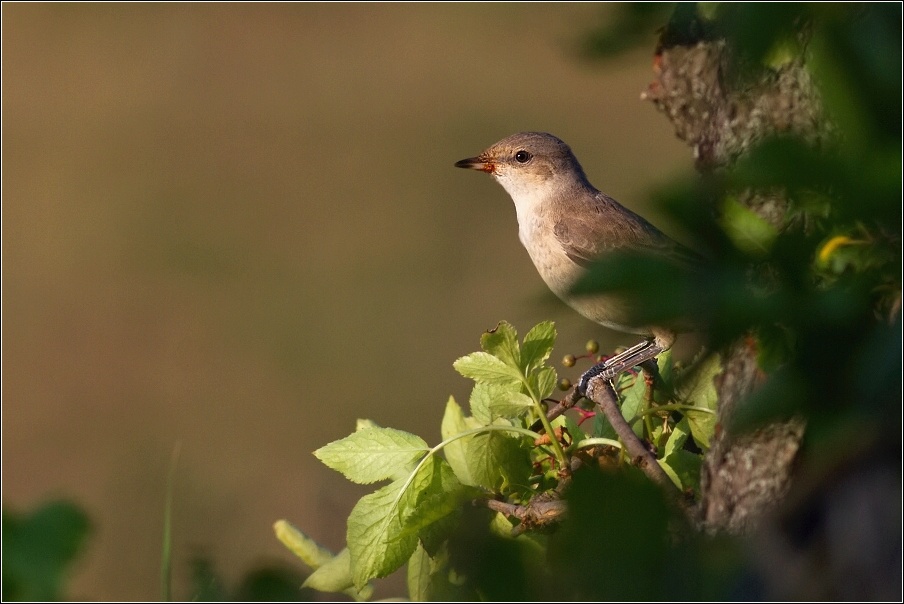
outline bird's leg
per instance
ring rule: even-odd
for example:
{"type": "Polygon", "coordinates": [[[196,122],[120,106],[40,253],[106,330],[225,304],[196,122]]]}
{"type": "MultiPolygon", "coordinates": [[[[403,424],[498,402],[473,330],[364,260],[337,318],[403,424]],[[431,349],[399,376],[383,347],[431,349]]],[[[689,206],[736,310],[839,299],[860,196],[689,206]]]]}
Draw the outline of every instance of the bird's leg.
{"type": "Polygon", "coordinates": [[[598,377],[609,380],[626,370],[641,364],[655,357],[666,348],[652,338],[640,343],[607,360],[592,367],[581,376],[577,387],[579,392],[585,394],[590,381],[598,377]]]}

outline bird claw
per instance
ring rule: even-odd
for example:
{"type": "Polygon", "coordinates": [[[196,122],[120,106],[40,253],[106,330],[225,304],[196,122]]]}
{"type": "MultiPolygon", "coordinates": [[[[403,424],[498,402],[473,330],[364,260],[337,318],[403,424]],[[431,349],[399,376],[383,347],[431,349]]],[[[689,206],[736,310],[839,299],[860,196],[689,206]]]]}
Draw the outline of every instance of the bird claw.
{"type": "Polygon", "coordinates": [[[653,358],[662,351],[663,347],[651,339],[640,343],[592,367],[583,374],[579,380],[577,388],[581,396],[586,396],[589,385],[593,379],[599,378],[610,380],[622,372],[653,358]]]}
{"type": "Polygon", "coordinates": [[[607,380],[611,379],[617,375],[618,371],[614,368],[608,366],[609,361],[605,361],[595,365],[582,374],[577,385],[578,391],[582,396],[586,396],[590,381],[598,377],[607,380]]]}

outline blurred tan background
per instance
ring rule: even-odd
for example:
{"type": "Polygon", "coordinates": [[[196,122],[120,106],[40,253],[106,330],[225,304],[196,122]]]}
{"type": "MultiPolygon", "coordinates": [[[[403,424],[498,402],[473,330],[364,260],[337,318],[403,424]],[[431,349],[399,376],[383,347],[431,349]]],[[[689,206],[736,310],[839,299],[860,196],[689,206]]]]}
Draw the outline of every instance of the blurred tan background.
{"type": "Polygon", "coordinates": [[[335,551],[344,544],[344,520],[357,498],[368,491],[320,465],[310,451],[351,432],[358,416],[417,433],[435,444],[446,397],[466,400],[470,385],[450,367],[456,358],[477,348],[480,332],[507,318],[523,333],[540,319],[555,318],[560,333],[556,359],[596,336],[607,348],[633,340],[596,327],[550,298],[519,242],[512,201],[490,177],[453,168],[453,163],[518,130],[548,130],[571,144],[594,184],[671,231],[660,214],[644,205],[645,194],[691,164],[689,154],[652,107],[638,98],[650,79],[652,44],[615,62],[587,63],[574,50],[581,35],[605,20],[611,6],[554,4],[470,5],[2,5],[3,504],[22,510],[58,494],[82,504],[93,519],[93,535],[72,579],[71,597],[93,599],[159,599],[159,565],[166,479],[173,447],[181,443],[174,512],[176,596],[187,597],[188,559],[204,551],[230,581],[263,560],[293,561],[271,534],[272,521],[285,517],[335,551]]]}

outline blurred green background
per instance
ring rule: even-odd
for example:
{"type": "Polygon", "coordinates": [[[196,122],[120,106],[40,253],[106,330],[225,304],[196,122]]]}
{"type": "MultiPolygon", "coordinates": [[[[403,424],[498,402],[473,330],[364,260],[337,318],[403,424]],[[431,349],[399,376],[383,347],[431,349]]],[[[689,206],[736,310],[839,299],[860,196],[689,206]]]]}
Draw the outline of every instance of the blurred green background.
{"type": "Polygon", "coordinates": [[[656,209],[644,206],[645,194],[691,166],[690,152],[640,94],[652,78],[653,30],[647,47],[610,62],[587,62],[576,51],[582,36],[611,16],[611,5],[558,4],[325,5],[6,5],[2,7],[3,49],[3,343],[3,505],[26,510],[53,496],[67,496],[85,508],[94,527],[67,594],[72,598],[133,600],[159,597],[161,536],[167,476],[173,448],[180,445],[173,514],[175,594],[185,598],[192,556],[204,551],[230,581],[264,559],[296,563],[272,535],[272,521],[285,517],[334,550],[344,545],[345,518],[365,491],[318,463],[310,451],[349,433],[360,416],[437,441],[443,407],[449,394],[465,400],[470,384],[451,369],[454,359],[477,348],[480,333],[506,318],[523,331],[544,318],[556,319],[560,335],[556,355],[581,351],[588,337],[600,339],[604,349],[634,340],[595,326],[552,299],[518,241],[512,201],[489,177],[454,169],[453,163],[518,130],[548,130],[570,143],[593,183],[679,238],[656,209]]]}

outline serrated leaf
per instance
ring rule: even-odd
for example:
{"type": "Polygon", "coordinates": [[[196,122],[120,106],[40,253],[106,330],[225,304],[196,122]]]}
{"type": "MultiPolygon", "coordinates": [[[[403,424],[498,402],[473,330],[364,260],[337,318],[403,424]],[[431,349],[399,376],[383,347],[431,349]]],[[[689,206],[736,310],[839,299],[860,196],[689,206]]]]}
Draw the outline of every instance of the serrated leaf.
{"type": "Polygon", "coordinates": [[[478,425],[490,425],[499,414],[490,408],[498,401],[505,399],[510,393],[520,393],[520,387],[517,383],[512,383],[504,385],[496,383],[484,382],[477,382],[472,390],[470,401],[470,409],[474,419],[477,421],[478,425]]]}
{"type": "Polygon", "coordinates": [[[396,570],[409,559],[415,548],[417,541],[416,535],[404,531],[406,521],[434,481],[434,472],[437,467],[435,457],[430,457],[418,471],[412,480],[399,479],[360,499],[353,509],[348,519],[347,540],[350,553],[353,584],[360,589],[371,579],[385,576],[396,570]]]}
{"type": "Polygon", "coordinates": [[[680,383],[677,390],[678,396],[687,404],[711,409],[713,413],[699,411],[687,410],[685,414],[689,424],[691,433],[695,441],[701,448],[709,449],[717,420],[715,412],[717,407],[717,393],[714,379],[720,374],[722,369],[720,355],[712,354],[701,362],[692,375],[680,383]]]}
{"type": "Polygon", "coordinates": [[[534,407],[532,399],[523,393],[506,390],[501,390],[494,399],[489,402],[489,409],[491,413],[491,417],[499,417],[509,419],[513,419],[522,415],[527,411],[534,407]]]}
{"type": "Polygon", "coordinates": [[[511,438],[500,431],[490,431],[486,433],[477,434],[469,438],[468,447],[467,464],[470,475],[477,485],[497,492],[507,490],[512,486],[526,484],[530,475],[531,465],[529,453],[522,439],[511,438]]]}
{"type": "Polygon", "coordinates": [[[357,431],[344,438],[326,445],[314,451],[314,455],[329,467],[341,473],[352,482],[366,484],[407,474],[429,449],[427,443],[417,436],[406,432],[389,428],[370,428],[357,431]]]}
{"type": "Polygon", "coordinates": [[[478,382],[492,382],[504,385],[521,382],[521,373],[516,367],[512,367],[496,357],[486,352],[474,352],[455,361],[453,367],[461,374],[478,382]]]}
{"type": "Polygon", "coordinates": [[[505,321],[501,321],[493,330],[484,333],[481,337],[481,348],[486,352],[496,357],[511,367],[516,369],[520,367],[520,352],[517,339],[517,333],[512,325],[505,321]]]}
{"type": "Polygon", "coordinates": [[[547,398],[551,395],[556,387],[557,381],[557,373],[553,367],[544,367],[531,373],[528,379],[530,385],[540,400],[547,398]]]}
{"type": "MultiPolygon", "coordinates": [[[[435,493],[423,498],[407,521],[402,536],[413,534],[419,537],[433,525],[441,522],[445,519],[458,513],[465,498],[462,491],[458,495],[450,493],[435,493]]],[[[468,486],[468,492],[475,496],[478,491],[468,486]]]]}
{"type": "MultiPolygon", "coordinates": [[[[473,485],[477,484],[471,476],[467,461],[468,455],[468,437],[449,442],[442,450],[446,459],[459,481],[466,485],[473,485]]],[[[476,422],[464,416],[461,408],[451,396],[447,403],[441,426],[441,434],[444,442],[452,437],[475,427],[476,422]]]]}
{"type": "Polygon", "coordinates": [[[530,373],[533,369],[541,366],[549,357],[552,351],[556,337],[556,331],[553,321],[545,321],[536,325],[525,335],[521,349],[521,365],[522,371],[526,374],[530,373]]]}

